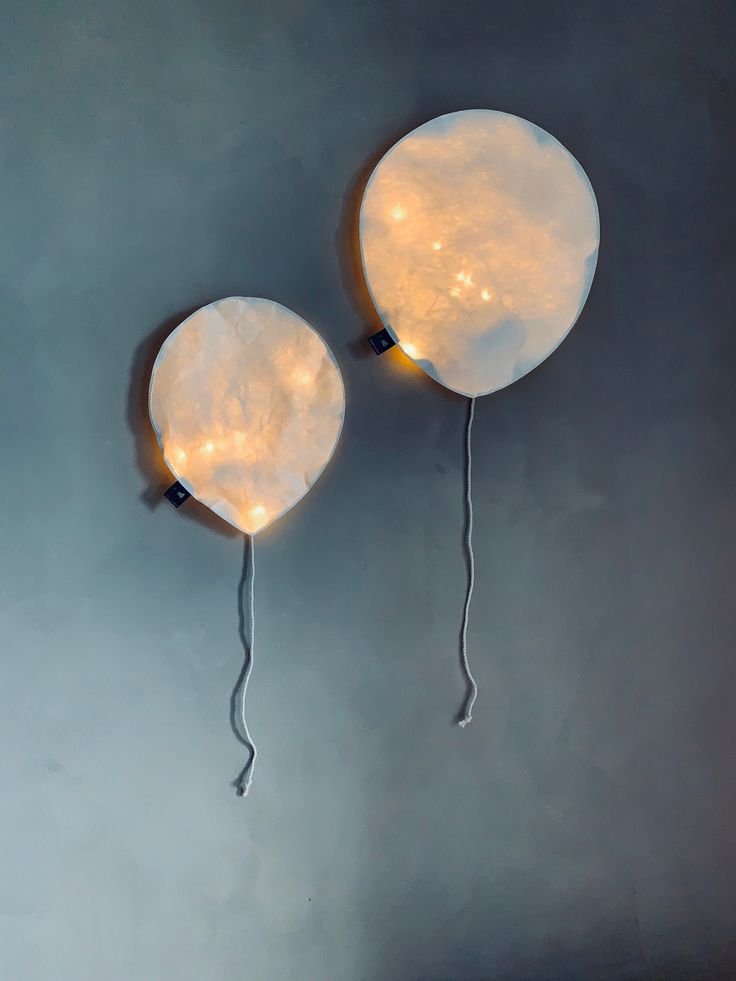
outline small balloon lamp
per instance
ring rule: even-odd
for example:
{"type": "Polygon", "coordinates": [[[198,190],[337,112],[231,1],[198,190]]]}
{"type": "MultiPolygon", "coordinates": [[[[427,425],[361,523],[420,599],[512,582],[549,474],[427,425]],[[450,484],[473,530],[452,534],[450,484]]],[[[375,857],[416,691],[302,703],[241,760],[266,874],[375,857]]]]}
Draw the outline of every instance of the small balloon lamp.
{"type": "Polygon", "coordinates": [[[255,564],[255,537],[292,507],[312,488],[334,453],[341,431],[345,412],[345,393],[339,366],[327,345],[314,329],[295,313],[270,299],[228,297],[197,310],[166,338],[154,364],[150,386],[149,405],[152,424],[169,468],[185,490],[250,538],[250,637],[248,657],[241,684],[241,722],[250,757],[238,780],[239,793],[248,795],[257,753],[246,722],[245,701],[253,663],[255,633],[254,602],[255,564]]]}

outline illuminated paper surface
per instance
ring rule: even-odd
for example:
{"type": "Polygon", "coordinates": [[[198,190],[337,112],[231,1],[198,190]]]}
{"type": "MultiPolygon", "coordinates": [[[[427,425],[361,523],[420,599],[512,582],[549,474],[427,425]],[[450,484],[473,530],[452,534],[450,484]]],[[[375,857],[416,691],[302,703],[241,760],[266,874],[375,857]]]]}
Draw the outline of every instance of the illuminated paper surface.
{"type": "Polygon", "coordinates": [[[598,209],[589,180],[573,156],[547,132],[516,116],[489,110],[469,110],[441,116],[415,129],[388,151],[374,170],[363,197],[360,226],[362,258],[367,282],[379,315],[406,354],[441,384],[462,394],[475,397],[503,388],[532,370],[556,348],[577,320],[587,297],[595,270],[599,239],[598,209]]]}
{"type": "Polygon", "coordinates": [[[268,299],[229,297],[196,311],[165,340],[152,371],[149,402],[151,419],[169,468],[191,493],[227,521],[250,535],[262,530],[301,499],[314,484],[332,456],[342,428],[345,406],[344,388],[338,365],[323,339],[299,315],[268,299]]]}

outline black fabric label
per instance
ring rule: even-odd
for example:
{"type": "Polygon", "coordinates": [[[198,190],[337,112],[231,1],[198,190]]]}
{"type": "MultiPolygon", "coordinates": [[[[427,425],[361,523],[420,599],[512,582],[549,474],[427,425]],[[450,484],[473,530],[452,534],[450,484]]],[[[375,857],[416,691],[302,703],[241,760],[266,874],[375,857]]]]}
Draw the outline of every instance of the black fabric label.
{"type": "Polygon", "coordinates": [[[177,509],[190,498],[191,494],[178,480],[164,492],[164,497],[177,509]]]}
{"type": "Polygon", "coordinates": [[[369,337],[368,340],[376,355],[380,355],[395,345],[395,341],[387,329],[385,328],[369,337]]]}

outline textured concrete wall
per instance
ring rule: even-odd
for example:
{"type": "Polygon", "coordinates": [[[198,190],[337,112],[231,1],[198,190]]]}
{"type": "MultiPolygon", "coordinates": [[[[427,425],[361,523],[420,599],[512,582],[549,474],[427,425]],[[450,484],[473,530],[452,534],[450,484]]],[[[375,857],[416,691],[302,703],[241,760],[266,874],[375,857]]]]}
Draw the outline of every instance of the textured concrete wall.
{"type": "Polygon", "coordinates": [[[1,379],[2,421],[0,772],[0,976],[8,981],[425,981],[485,979],[705,979],[733,977],[736,877],[734,740],[736,516],[733,278],[734,16],[727,3],[393,2],[5,0],[0,48],[1,379]],[[473,725],[464,732],[451,724],[463,696],[456,642],[464,586],[461,544],[463,402],[393,359],[364,357],[362,338],[375,324],[355,275],[355,202],[373,160],[399,135],[431,116],[472,105],[503,109],[530,119],[556,135],[584,164],[598,195],[603,233],[598,271],[582,321],[551,359],[520,383],[478,404],[475,434],[478,581],[469,642],[481,692],[473,725]],[[229,787],[244,758],[229,726],[229,694],[240,667],[237,599],[243,541],[191,503],[179,513],[157,502],[166,483],[145,419],[145,377],[161,338],[192,308],[232,292],[277,298],[321,330],[341,362],[350,401],[343,440],[331,467],[309,497],[259,541],[258,646],[249,718],[261,752],[252,795],[245,803],[229,787]]]}

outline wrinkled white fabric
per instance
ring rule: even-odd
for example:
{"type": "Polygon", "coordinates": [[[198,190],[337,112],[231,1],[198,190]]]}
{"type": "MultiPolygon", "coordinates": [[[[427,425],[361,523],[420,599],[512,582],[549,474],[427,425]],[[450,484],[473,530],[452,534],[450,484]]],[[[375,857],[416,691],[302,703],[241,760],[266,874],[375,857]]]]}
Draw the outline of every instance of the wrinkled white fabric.
{"type": "Polygon", "coordinates": [[[344,389],[338,365],[323,339],[300,316],[271,300],[231,296],[201,308],[181,324],[165,341],[153,367],[149,402],[151,419],[168,466],[182,484],[197,498],[230,523],[250,535],[260,531],[299,501],[316,481],[333,454],[343,424],[345,405],[344,389]]]}
{"type": "Polygon", "coordinates": [[[380,316],[406,354],[444,386],[471,397],[501,389],[533,369],[555,349],[579,317],[595,272],[599,239],[598,207],[586,174],[570,153],[546,131],[516,116],[489,110],[469,110],[444,115],[415,129],[390,149],[375,168],[363,197],[360,227],[362,256],[367,283],[380,316]]]}

